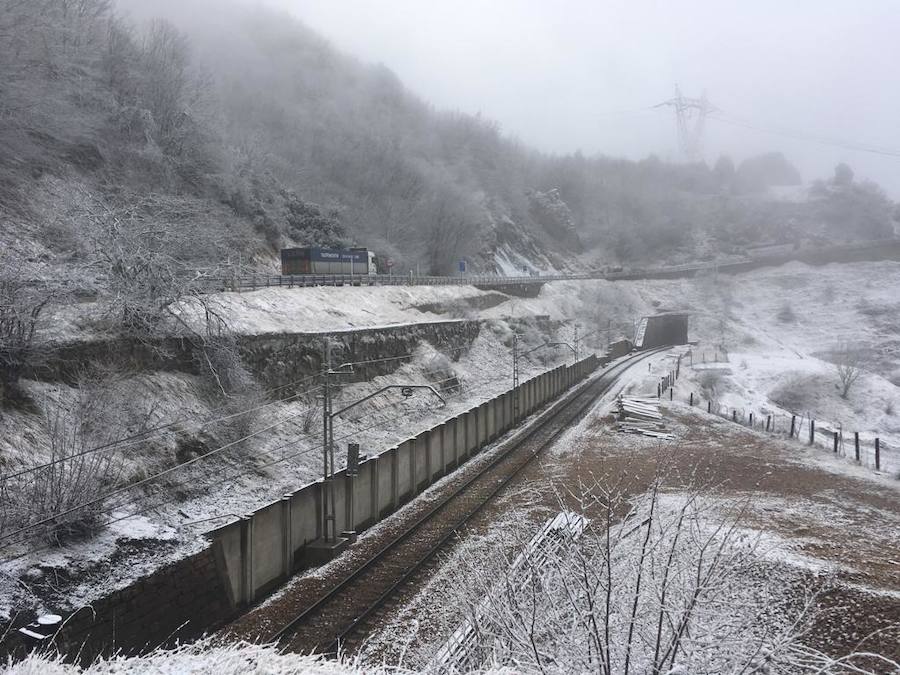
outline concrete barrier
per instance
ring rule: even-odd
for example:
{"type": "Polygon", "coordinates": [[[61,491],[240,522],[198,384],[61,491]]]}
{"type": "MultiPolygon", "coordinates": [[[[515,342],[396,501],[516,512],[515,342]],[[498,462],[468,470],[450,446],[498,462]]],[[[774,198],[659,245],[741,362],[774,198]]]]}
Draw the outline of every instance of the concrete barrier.
{"type": "MultiPolygon", "coordinates": [[[[595,369],[599,362],[594,355],[575,364],[556,368],[522,382],[517,390],[510,390],[360,463],[357,476],[347,476],[346,469],[336,472],[333,482],[336,530],[364,530],[428,487],[434,480],[460,466],[490,442],[513,428],[514,399],[520,395],[523,416],[528,415],[569,388],[595,369]]],[[[261,508],[252,514],[210,532],[206,536],[222,551],[224,584],[235,606],[253,603],[291,575],[301,565],[305,545],[322,537],[321,513],[324,482],[316,481],[261,508]]]]}
{"type": "Polygon", "coordinates": [[[397,489],[398,477],[398,448],[394,447],[383,453],[377,457],[376,471],[377,481],[376,519],[380,519],[392,512],[397,506],[399,494],[397,489]]]}
{"type": "Polygon", "coordinates": [[[430,454],[428,450],[428,441],[431,431],[429,430],[420,434],[415,438],[412,456],[414,468],[414,484],[416,493],[420,492],[430,484],[430,454]]]}
{"type": "Polygon", "coordinates": [[[397,448],[398,464],[398,502],[405,502],[415,493],[414,486],[414,467],[413,463],[414,447],[415,443],[414,439],[409,439],[401,443],[397,448]]]}
{"type": "MultiPolygon", "coordinates": [[[[70,616],[55,643],[64,653],[95,654],[107,648],[142,650],[147,646],[198,637],[205,629],[233,617],[241,608],[257,601],[306,562],[309,544],[321,539],[324,484],[321,480],[309,483],[247,515],[206,533],[211,545],[197,553],[165,567],[91,604],[91,612],[81,611],[70,616]]],[[[512,418],[514,395],[528,400],[529,412],[553,399],[596,368],[599,361],[593,356],[573,366],[560,367],[521,384],[517,392],[509,391],[438,426],[362,462],[357,477],[347,476],[345,471],[336,472],[333,484],[337,529],[365,529],[413,497],[428,484],[429,478],[463,464],[483,447],[489,437],[496,437],[514,426],[512,418]],[[431,473],[426,473],[426,458],[430,457],[431,473]]]]}
{"type": "Polygon", "coordinates": [[[457,422],[457,418],[449,418],[440,428],[441,432],[442,466],[442,473],[446,474],[451,470],[456,467],[455,446],[455,437],[457,422]]]}

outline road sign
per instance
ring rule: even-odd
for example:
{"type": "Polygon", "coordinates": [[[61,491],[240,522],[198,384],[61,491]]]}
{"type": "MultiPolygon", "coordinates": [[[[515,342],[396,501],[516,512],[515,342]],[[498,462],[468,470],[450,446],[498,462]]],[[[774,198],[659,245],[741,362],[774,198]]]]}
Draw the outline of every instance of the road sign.
{"type": "Polygon", "coordinates": [[[465,273],[467,270],[467,262],[464,260],[459,260],[458,263],[458,271],[461,273],[465,273]]]}
{"type": "Polygon", "coordinates": [[[387,259],[385,265],[386,263],[386,267],[391,268],[395,265],[393,264],[395,264],[393,259],[387,259]]]}

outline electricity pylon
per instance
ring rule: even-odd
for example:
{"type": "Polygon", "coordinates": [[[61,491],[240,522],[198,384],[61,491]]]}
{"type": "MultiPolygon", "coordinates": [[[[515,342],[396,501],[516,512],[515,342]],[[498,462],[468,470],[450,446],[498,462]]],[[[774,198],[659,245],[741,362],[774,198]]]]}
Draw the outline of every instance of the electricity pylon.
{"type": "Polygon", "coordinates": [[[706,116],[719,110],[707,100],[705,92],[700,98],[689,98],[682,95],[677,84],[675,97],[654,106],[654,108],[669,106],[675,109],[677,133],[680,146],[687,160],[693,162],[702,160],[702,143],[706,116]]]}

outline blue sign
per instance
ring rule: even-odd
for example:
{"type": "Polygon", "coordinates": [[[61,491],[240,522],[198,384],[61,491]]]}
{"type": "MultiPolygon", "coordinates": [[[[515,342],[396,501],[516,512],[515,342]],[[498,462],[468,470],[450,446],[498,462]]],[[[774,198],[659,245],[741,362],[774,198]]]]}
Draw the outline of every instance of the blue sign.
{"type": "Polygon", "coordinates": [[[458,263],[458,271],[461,273],[465,273],[467,270],[467,264],[465,260],[460,260],[458,263]]]}

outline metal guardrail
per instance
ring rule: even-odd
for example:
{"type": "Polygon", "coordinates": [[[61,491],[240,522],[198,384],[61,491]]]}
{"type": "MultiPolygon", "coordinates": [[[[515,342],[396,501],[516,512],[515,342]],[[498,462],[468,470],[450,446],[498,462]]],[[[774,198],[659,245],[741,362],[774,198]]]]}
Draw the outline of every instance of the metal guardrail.
{"type": "MultiPolygon", "coordinates": [[[[622,280],[677,278],[707,271],[736,272],[798,260],[813,259],[820,265],[822,257],[835,256],[834,261],[839,261],[839,256],[864,251],[880,252],[883,259],[885,251],[900,251],[900,238],[884,239],[837,246],[798,249],[786,254],[745,257],[724,261],[675,265],[662,267],[636,268],[615,271],[593,270],[576,273],[562,273],[521,276],[477,275],[466,276],[367,274],[297,275],[257,274],[242,274],[230,276],[217,276],[206,270],[185,270],[182,276],[201,292],[242,292],[274,287],[297,288],[320,286],[453,286],[469,285],[495,287],[533,285],[554,281],[603,279],[611,281],[622,280]]],[[[74,280],[33,278],[25,281],[33,286],[69,286],[75,284],[74,280]]]]}
{"type": "Polygon", "coordinates": [[[900,247],[900,238],[875,240],[843,245],[813,248],[803,248],[775,255],[747,256],[726,261],[703,263],[690,263],[663,267],[637,268],[612,272],[597,270],[575,273],[564,273],[527,276],[472,275],[466,276],[412,275],[408,276],[384,274],[372,275],[266,275],[262,274],[244,275],[227,278],[205,278],[202,285],[208,292],[223,291],[241,292],[273,287],[350,286],[460,286],[464,285],[487,286],[515,286],[539,284],[553,281],[602,279],[611,281],[650,278],[673,278],[711,271],[736,272],[763,266],[782,264],[790,261],[839,255],[869,250],[882,252],[885,246],[900,247]]]}

